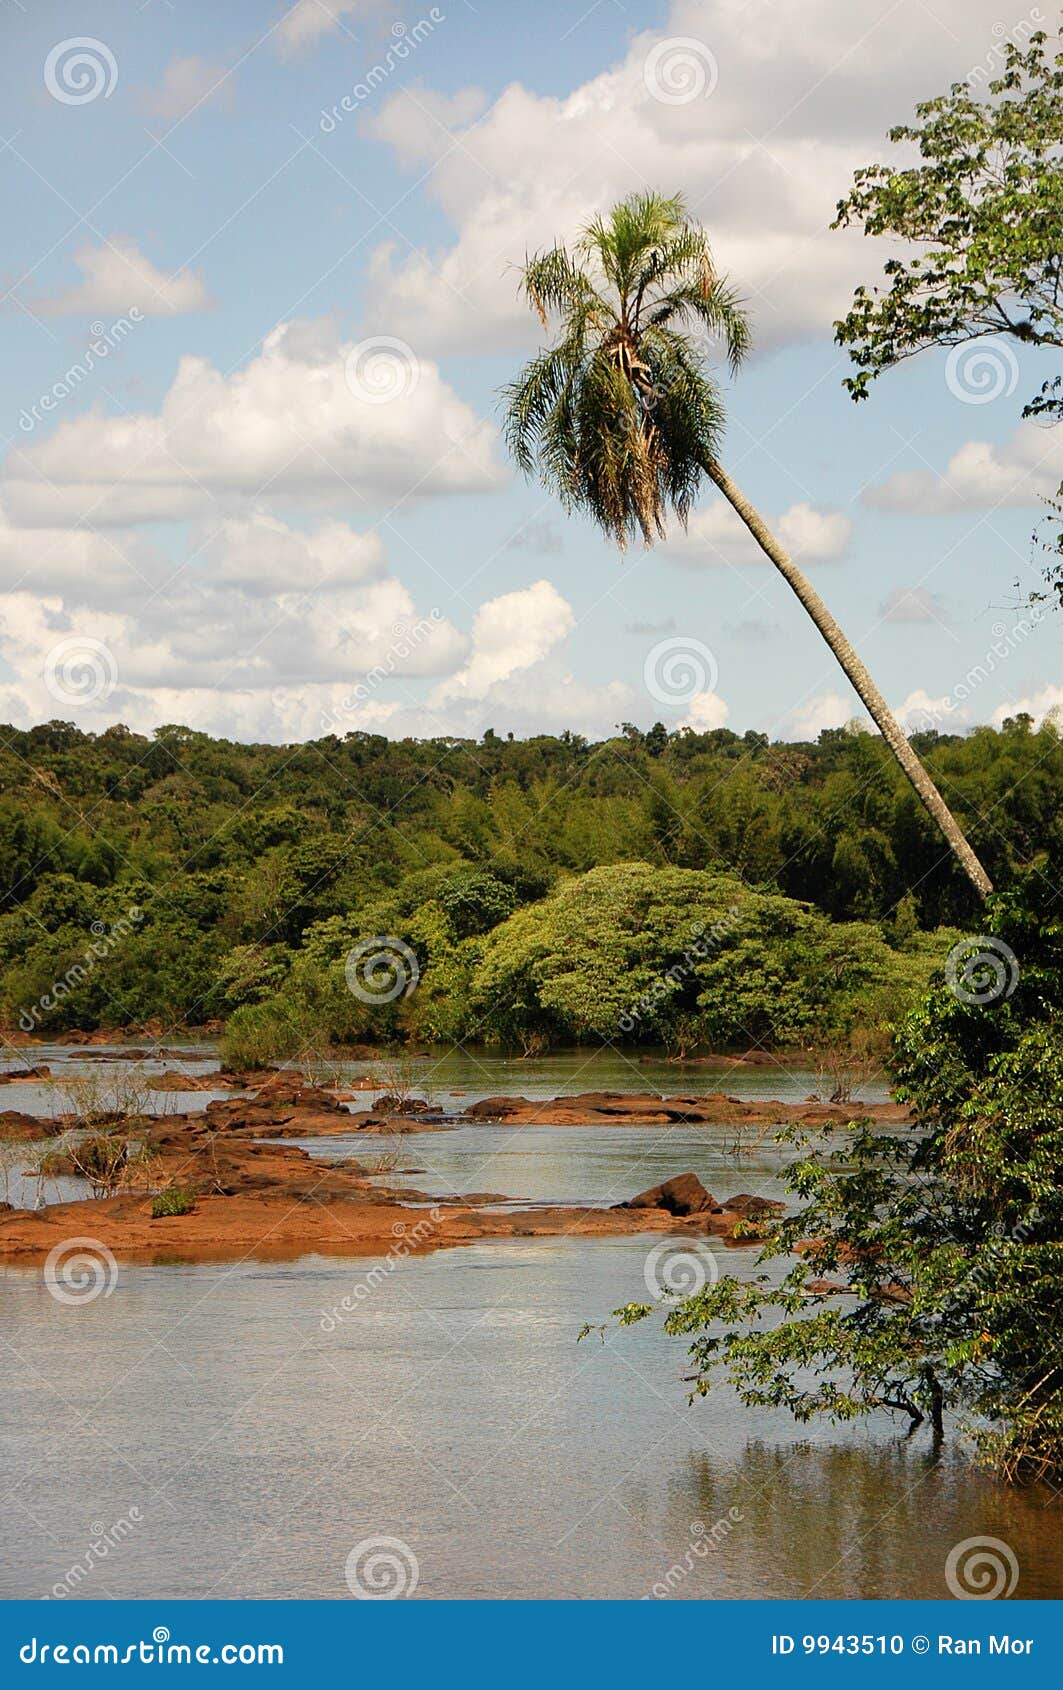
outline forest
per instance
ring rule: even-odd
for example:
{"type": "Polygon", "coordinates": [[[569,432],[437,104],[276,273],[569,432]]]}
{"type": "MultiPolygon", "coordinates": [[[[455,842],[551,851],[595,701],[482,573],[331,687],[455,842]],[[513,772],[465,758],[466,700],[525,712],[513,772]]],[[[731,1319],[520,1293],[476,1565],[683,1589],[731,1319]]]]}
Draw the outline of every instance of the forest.
{"type": "MultiPolygon", "coordinates": [[[[461,1040],[532,1050],[583,1040],[663,1044],[675,1050],[795,1047],[887,1026],[924,986],[961,933],[978,930],[974,898],[880,738],[856,728],[823,731],[815,743],[770,742],[764,734],[618,727],[615,738],[593,744],[577,736],[392,741],[362,732],[289,746],[236,744],[170,725],[145,738],[118,726],[94,736],[58,720],[26,731],[3,728],[0,755],[0,957],[5,1027],[44,1036],[76,1028],[226,1025],[233,1060],[269,1060],[332,1043],[461,1040]]],[[[1057,728],[1022,716],[960,736],[926,733],[914,742],[998,888],[1005,890],[1059,858],[1063,754],[1057,728]]]]}

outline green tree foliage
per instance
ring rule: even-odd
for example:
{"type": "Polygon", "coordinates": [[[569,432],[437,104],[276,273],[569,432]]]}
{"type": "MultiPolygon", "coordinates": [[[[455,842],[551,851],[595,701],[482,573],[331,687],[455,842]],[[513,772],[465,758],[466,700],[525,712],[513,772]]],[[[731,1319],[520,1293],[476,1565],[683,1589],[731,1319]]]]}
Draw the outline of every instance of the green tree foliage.
{"type": "MultiPolygon", "coordinates": [[[[596,746],[572,735],[509,741],[402,741],[356,733],[294,748],[232,744],[169,727],[148,738],[122,730],[91,736],[60,722],[24,732],[0,728],[0,851],[5,899],[0,910],[0,1008],[10,1026],[30,1010],[37,1030],[140,1024],[153,1018],[170,1027],[241,1015],[278,1037],[390,1038],[576,1036],[607,1003],[617,1015],[626,1009],[592,979],[578,920],[616,928],[640,989],[685,949],[694,912],[715,920],[721,876],[785,910],[793,931],[753,924],[700,964],[699,980],[730,966],[743,942],[777,1028],[806,1026],[808,1003],[774,987],[771,969],[790,979],[802,948],[819,959],[830,922],[846,926],[845,946],[887,944],[895,964],[919,974],[918,947],[935,928],[970,928],[971,899],[914,796],[876,736],[832,729],[810,745],[771,744],[760,734],[625,731],[596,746]],[[374,934],[394,935],[414,949],[423,970],[417,992],[372,1012],[350,995],[342,966],[353,945],[374,934]],[[543,922],[564,956],[535,967],[528,1025],[492,1006],[476,980],[531,969],[535,929],[543,922]],[[702,873],[693,913],[677,907],[666,870],[702,873]],[[601,873],[622,865],[648,865],[626,881],[601,873]],[[591,872],[584,919],[572,891],[591,872]],[[65,991],[42,1010],[41,1000],[69,975],[65,991]],[[93,945],[106,953],[84,966],[93,945]]],[[[999,886],[1062,847],[1063,749],[1055,730],[1018,718],[998,732],[919,736],[919,745],[999,886]]],[[[687,984],[673,1008],[703,1016],[714,1040],[725,1036],[717,1011],[687,984]]],[[[671,1036],[664,1013],[641,1021],[627,1036],[671,1036]]],[[[866,993],[855,968],[852,992],[866,993]]]]}
{"type": "MultiPolygon", "coordinates": [[[[898,167],[876,164],[857,172],[853,192],[839,204],[837,225],[858,224],[867,234],[899,237],[912,255],[893,257],[885,265],[886,287],[857,289],[852,310],[837,326],[837,341],[848,348],[858,371],[846,384],[855,399],[866,397],[870,383],[884,371],[927,347],[956,345],[979,336],[1005,334],[1034,347],[1063,347],[1063,282],[1060,232],[1063,225],[1063,54],[1049,53],[1046,34],[1038,31],[1026,44],[1006,43],[1001,74],[987,85],[985,99],[969,80],[916,107],[917,122],[890,129],[889,140],[918,150],[920,162],[898,167]]],[[[1063,414],[1058,378],[1047,382],[1025,412],[1063,414]]]]}
{"type": "MultiPolygon", "coordinates": [[[[845,1421],[883,1409],[928,1422],[940,1436],[954,1411],[986,1459],[1009,1479],[1054,1479],[1063,1474],[1063,1066],[1063,921],[1044,911],[1039,877],[993,900],[984,961],[958,992],[941,979],[907,1016],[897,1034],[892,1064],[900,1095],[914,1108],[914,1130],[886,1132],[855,1121],[836,1144],[807,1139],[787,1178],[800,1208],[776,1226],[760,1258],[764,1270],[748,1284],[729,1277],[676,1304],[665,1318],[668,1331],[690,1337],[698,1394],[726,1375],[747,1404],[785,1406],[802,1422],[818,1415],[845,1421]],[[822,1293],[823,1280],[843,1288],[844,1295],[822,1293]]],[[[616,1311],[623,1324],[653,1312],[644,1304],[616,1311]]]]}

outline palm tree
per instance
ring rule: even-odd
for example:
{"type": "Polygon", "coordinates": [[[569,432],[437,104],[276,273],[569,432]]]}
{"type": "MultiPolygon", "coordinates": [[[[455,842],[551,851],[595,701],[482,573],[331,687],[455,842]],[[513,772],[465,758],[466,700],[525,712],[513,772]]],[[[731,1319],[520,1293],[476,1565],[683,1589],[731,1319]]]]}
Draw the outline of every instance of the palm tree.
{"type": "Polygon", "coordinates": [[[718,461],[725,417],[720,391],[691,332],[699,327],[722,341],[731,370],[736,371],[749,347],[749,327],[738,296],[715,271],[705,231],[688,219],[682,198],[646,193],[631,196],[588,225],[572,250],[559,246],[525,261],[521,289],[547,329],[552,315],[560,322],[557,337],[505,389],[507,442],[518,465],[556,491],[567,509],[585,509],[622,547],[640,535],[648,545],[663,537],[669,508],[684,526],[705,476],[719,489],[811,617],[957,859],[982,898],[992,890],[989,878],[864,665],[822,599],[718,461]]]}

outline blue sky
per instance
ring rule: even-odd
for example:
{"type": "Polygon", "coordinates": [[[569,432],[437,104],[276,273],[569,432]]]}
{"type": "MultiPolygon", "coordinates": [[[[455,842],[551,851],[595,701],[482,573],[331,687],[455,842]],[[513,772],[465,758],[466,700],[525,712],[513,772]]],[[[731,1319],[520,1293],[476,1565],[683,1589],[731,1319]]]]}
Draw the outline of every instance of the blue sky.
{"type": "Polygon", "coordinates": [[[751,1],[387,7],[376,0],[298,0],[298,4],[0,3],[0,168],[5,216],[0,498],[0,718],[24,725],[58,715],[89,728],[177,721],[234,737],[285,740],[362,727],[397,735],[574,729],[598,735],[624,719],[807,735],[857,716],[857,703],[786,587],[755,557],[727,509],[707,495],[686,539],[624,557],[509,470],[498,436],[497,390],[538,341],[518,302],[512,264],[623,193],[646,185],[685,193],[751,308],[758,349],[729,394],[728,467],[807,567],[894,705],[912,725],[960,726],[1063,704],[1055,618],[1032,625],[1020,600],[1039,577],[1029,535],[1063,468],[1063,440],[1019,421],[1023,398],[1055,371],[990,343],[979,366],[928,356],[881,381],[870,404],[852,406],[830,328],[858,281],[876,278],[885,252],[827,226],[855,166],[888,153],[884,128],[1000,51],[996,8],[986,0],[812,0],[798,9],[751,1]]]}

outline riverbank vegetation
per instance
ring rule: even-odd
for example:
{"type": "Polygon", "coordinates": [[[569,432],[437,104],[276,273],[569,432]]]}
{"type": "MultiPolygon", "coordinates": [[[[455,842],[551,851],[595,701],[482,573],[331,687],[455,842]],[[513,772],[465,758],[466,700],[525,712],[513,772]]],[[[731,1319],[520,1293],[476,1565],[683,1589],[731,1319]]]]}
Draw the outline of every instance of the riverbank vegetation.
{"type": "MultiPolygon", "coordinates": [[[[991,900],[993,930],[1013,958],[1010,989],[978,1001],[938,983],[908,1014],[899,1027],[888,1064],[898,1097],[912,1108],[916,1125],[894,1133],[860,1120],[833,1134],[784,1133],[802,1146],[786,1177],[799,1206],[775,1227],[760,1261],[790,1263],[783,1277],[769,1268],[746,1283],[728,1275],[674,1305],[665,1318],[668,1331],[690,1338],[695,1393],[704,1394],[726,1377],[748,1406],[786,1406],[802,1423],[818,1416],[845,1422],[885,1409],[941,1438],[954,1416],[984,1459],[1009,1481],[1058,1480],[1063,1470],[1063,1336],[1058,1315],[1063,1265],[1063,1141],[1059,1105],[1063,1090],[1063,1049],[1058,1034],[1063,1002],[1063,923],[1036,906],[1029,887],[991,900]]],[[[615,1311],[622,1325],[642,1320],[654,1311],[633,1303],[615,1311]]]]}
{"type": "MultiPolygon", "coordinates": [[[[918,801],[876,735],[831,729],[814,743],[771,743],[762,734],[624,729],[598,745],[574,736],[392,742],[360,733],[289,747],[240,745],[172,726],[145,738],[118,727],[96,736],[54,722],[25,732],[3,729],[0,753],[0,964],[6,1025],[38,1033],[159,1021],[170,1028],[226,1019],[241,1047],[233,1058],[249,1063],[328,1041],[458,1038],[521,1044],[606,1037],[674,1045],[818,1042],[854,1024],[889,1017],[976,919],[968,886],[952,867],[918,801]],[[416,959],[417,989],[382,1002],[353,994],[343,968],[354,945],[378,935],[400,940],[416,959]]],[[[967,735],[916,735],[916,743],[997,885],[1006,886],[1057,851],[1063,802],[1063,748],[1055,728],[1020,719],[967,735]]]]}

